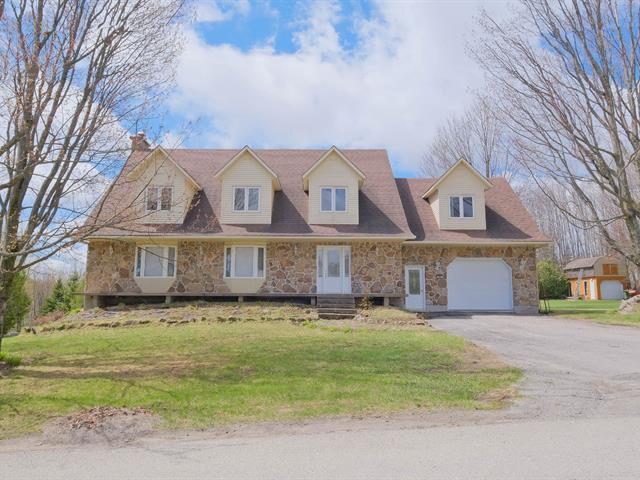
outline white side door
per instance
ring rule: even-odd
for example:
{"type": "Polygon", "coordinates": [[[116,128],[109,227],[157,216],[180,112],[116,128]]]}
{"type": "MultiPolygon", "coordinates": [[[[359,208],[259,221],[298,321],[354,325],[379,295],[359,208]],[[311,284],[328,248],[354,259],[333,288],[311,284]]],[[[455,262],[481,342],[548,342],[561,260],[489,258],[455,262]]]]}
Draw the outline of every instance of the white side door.
{"type": "Polygon", "coordinates": [[[317,246],[317,279],[318,293],[325,294],[346,294],[351,293],[351,255],[349,246],[317,246]]]}
{"type": "Polygon", "coordinates": [[[424,311],[426,307],[425,283],[424,266],[405,266],[405,307],[407,310],[418,311],[424,311]]]}

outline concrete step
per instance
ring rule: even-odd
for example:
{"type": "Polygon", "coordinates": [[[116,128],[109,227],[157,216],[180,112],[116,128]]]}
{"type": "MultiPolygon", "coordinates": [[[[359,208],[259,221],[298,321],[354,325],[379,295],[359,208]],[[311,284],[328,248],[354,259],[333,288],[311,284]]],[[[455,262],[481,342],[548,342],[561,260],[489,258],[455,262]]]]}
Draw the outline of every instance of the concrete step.
{"type": "Polygon", "coordinates": [[[342,297],[338,296],[334,297],[323,297],[319,296],[317,300],[318,306],[329,305],[342,305],[355,306],[355,299],[352,297],[342,297]]]}

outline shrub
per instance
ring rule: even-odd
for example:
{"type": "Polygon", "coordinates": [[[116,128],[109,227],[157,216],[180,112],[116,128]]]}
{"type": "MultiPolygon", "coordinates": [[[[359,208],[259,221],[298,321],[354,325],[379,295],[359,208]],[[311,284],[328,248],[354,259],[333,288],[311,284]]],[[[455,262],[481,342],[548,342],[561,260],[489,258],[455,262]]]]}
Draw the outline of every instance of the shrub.
{"type": "Polygon", "coordinates": [[[539,289],[539,294],[540,298],[565,298],[568,292],[568,281],[562,269],[557,262],[550,260],[545,260],[538,262],[537,266],[539,289]]]}

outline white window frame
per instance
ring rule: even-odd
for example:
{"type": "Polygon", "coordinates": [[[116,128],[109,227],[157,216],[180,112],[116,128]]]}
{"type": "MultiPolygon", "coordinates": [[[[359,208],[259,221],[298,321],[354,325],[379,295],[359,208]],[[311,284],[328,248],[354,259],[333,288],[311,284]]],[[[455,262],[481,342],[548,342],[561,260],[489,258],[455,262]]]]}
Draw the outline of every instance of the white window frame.
{"type": "Polygon", "coordinates": [[[144,207],[146,212],[155,212],[164,211],[168,212],[172,210],[173,203],[174,197],[174,185],[150,185],[145,189],[144,202],[144,207]],[[170,189],[171,193],[171,198],[168,210],[162,210],[162,190],[166,188],[170,189]],[[150,188],[157,190],[157,202],[156,209],[148,209],[148,197],[150,188]]]}
{"type": "Polygon", "coordinates": [[[261,211],[261,188],[258,186],[234,186],[232,192],[232,208],[233,212],[240,213],[256,213],[261,211]],[[249,210],[249,189],[258,189],[258,206],[256,210],[249,210]],[[244,190],[244,209],[236,209],[235,200],[236,194],[236,190],[240,190],[240,189],[244,190]]]}
{"type": "Polygon", "coordinates": [[[467,220],[474,219],[476,211],[475,206],[476,201],[474,195],[464,194],[458,195],[449,195],[448,212],[448,218],[450,219],[467,220]],[[468,217],[464,216],[464,205],[463,198],[471,198],[472,202],[472,216],[468,217]],[[452,216],[451,205],[451,198],[457,198],[458,200],[460,216],[452,216]]]}
{"type": "Polygon", "coordinates": [[[337,213],[342,214],[347,212],[348,208],[348,187],[344,186],[320,186],[320,211],[323,213],[337,213]],[[343,189],[345,192],[345,210],[335,210],[336,200],[336,190],[343,189]],[[322,191],[326,189],[331,190],[331,209],[327,210],[323,209],[322,202],[322,191]]]}
{"type": "Polygon", "coordinates": [[[136,252],[134,262],[134,278],[175,278],[177,274],[178,247],[175,245],[167,245],[145,244],[143,245],[136,245],[136,252]],[[162,256],[163,260],[163,276],[148,276],[144,275],[144,269],[146,253],[146,248],[164,248],[162,256]],[[169,261],[168,248],[174,248],[174,264],[173,275],[167,275],[169,261]],[[140,262],[140,275],[138,274],[137,267],[139,260],[140,262]],[[141,253],[140,259],[138,258],[141,253]]]}
{"type": "Polygon", "coordinates": [[[266,277],[267,261],[267,250],[265,245],[244,245],[241,244],[237,245],[225,245],[224,249],[223,278],[252,279],[263,279],[266,277]],[[235,276],[235,268],[236,248],[248,248],[250,247],[254,249],[253,254],[253,268],[254,276],[235,276]],[[258,249],[263,248],[263,264],[262,275],[258,277],[258,249]],[[228,250],[231,249],[230,270],[230,275],[227,275],[227,266],[228,250]]]}

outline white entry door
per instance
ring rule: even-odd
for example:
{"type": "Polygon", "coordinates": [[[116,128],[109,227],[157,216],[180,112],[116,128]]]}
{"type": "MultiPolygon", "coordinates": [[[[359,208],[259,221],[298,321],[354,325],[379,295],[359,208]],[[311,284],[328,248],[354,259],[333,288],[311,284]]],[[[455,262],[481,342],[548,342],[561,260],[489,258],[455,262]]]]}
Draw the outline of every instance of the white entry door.
{"type": "Polygon", "coordinates": [[[351,255],[349,246],[317,246],[317,279],[318,293],[331,294],[347,294],[351,293],[351,268],[350,263],[351,255]]]}
{"type": "Polygon", "coordinates": [[[424,311],[426,306],[424,266],[405,266],[405,289],[406,293],[405,298],[405,307],[407,310],[418,311],[424,311]]]}

